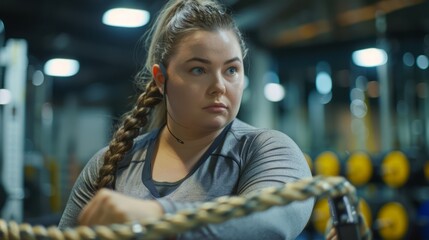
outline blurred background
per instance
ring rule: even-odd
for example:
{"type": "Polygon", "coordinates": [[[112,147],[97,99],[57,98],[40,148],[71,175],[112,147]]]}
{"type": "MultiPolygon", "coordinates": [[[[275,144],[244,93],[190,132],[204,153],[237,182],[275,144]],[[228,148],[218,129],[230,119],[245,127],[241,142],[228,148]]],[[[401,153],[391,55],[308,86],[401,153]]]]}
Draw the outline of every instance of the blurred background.
{"type": "MultiPolygon", "coordinates": [[[[247,86],[244,93],[239,118],[255,126],[273,128],[284,132],[294,139],[304,152],[314,175],[343,175],[356,186],[361,199],[360,208],[370,225],[376,239],[429,239],[429,167],[428,158],[429,136],[429,60],[429,1],[422,0],[222,0],[224,4],[233,11],[235,18],[247,41],[250,51],[245,63],[247,86]]],[[[45,225],[57,224],[73,184],[81,169],[95,152],[107,144],[121,115],[131,108],[138,90],[133,84],[133,76],[144,62],[145,54],[141,38],[166,0],[88,0],[58,1],[0,0],[0,200],[1,218],[45,225]],[[126,13],[138,22],[126,21],[127,26],[120,26],[109,17],[108,10],[120,7],[146,11],[126,13]]],[[[327,202],[321,199],[316,205],[312,217],[300,239],[321,239],[329,213],[327,202]]]]}

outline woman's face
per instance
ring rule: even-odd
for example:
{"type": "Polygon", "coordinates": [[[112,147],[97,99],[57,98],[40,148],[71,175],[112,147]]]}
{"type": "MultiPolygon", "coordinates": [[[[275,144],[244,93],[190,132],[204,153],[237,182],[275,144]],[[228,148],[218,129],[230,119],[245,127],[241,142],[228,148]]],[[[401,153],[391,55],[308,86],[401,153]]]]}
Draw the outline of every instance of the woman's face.
{"type": "Polygon", "coordinates": [[[193,129],[207,131],[217,130],[222,128],[234,119],[238,112],[241,100],[243,89],[243,78],[244,74],[243,63],[243,58],[240,46],[234,31],[222,30],[218,31],[198,31],[191,33],[182,39],[175,49],[175,54],[169,59],[167,71],[168,75],[167,90],[167,99],[169,119],[172,124],[177,124],[187,129],[193,129]]]}

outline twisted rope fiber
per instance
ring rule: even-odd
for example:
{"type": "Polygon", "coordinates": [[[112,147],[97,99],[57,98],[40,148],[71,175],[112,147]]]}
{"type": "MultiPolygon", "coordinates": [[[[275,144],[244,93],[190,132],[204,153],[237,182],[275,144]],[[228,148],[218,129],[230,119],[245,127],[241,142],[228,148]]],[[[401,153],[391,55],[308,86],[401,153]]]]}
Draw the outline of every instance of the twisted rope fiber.
{"type": "Polygon", "coordinates": [[[356,207],[358,201],[354,187],[346,180],[342,177],[324,177],[318,176],[311,179],[303,179],[293,183],[288,183],[281,187],[271,187],[263,189],[256,194],[244,197],[219,197],[213,201],[204,203],[199,207],[194,210],[187,210],[181,211],[175,214],[167,214],[159,219],[141,220],[143,221],[123,224],[114,224],[106,226],[97,225],[92,227],[82,226],[75,228],[71,228],[61,231],[55,227],[45,228],[41,226],[31,226],[28,224],[18,224],[12,221],[8,222],[0,219],[0,239],[50,239],[57,240],[68,239],[72,240],[81,239],[104,239],[108,240],[115,239],[157,239],[182,232],[199,227],[206,224],[215,223],[220,223],[230,219],[248,215],[254,212],[263,211],[274,206],[281,206],[286,205],[294,201],[300,201],[315,197],[334,197],[342,195],[347,195],[356,207]]]}

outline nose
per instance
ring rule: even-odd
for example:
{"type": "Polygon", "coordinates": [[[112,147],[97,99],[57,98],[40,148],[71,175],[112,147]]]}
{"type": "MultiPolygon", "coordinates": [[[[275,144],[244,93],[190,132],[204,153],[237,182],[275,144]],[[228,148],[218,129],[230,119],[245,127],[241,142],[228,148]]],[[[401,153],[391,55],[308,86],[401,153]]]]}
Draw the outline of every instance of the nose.
{"type": "Polygon", "coordinates": [[[226,90],[225,80],[222,75],[223,74],[214,74],[212,78],[211,84],[209,90],[209,94],[212,95],[220,95],[225,94],[226,90]]]}

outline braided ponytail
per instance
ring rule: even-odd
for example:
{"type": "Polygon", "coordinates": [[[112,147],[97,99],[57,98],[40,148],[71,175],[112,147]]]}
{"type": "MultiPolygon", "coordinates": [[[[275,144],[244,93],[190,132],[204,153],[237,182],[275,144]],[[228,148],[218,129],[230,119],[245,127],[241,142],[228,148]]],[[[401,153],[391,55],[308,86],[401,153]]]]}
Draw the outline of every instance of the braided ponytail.
{"type": "Polygon", "coordinates": [[[150,113],[152,108],[162,101],[162,96],[155,84],[152,80],[148,85],[146,91],[141,94],[138,99],[134,108],[126,114],[122,121],[122,123],[114,135],[104,156],[104,163],[99,172],[99,177],[96,184],[98,189],[105,187],[111,187],[113,186],[117,163],[122,160],[125,154],[132,148],[134,139],[140,134],[140,130],[148,124],[148,116],[150,113]]]}

